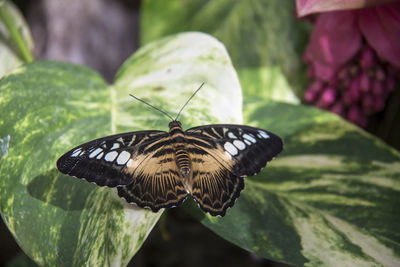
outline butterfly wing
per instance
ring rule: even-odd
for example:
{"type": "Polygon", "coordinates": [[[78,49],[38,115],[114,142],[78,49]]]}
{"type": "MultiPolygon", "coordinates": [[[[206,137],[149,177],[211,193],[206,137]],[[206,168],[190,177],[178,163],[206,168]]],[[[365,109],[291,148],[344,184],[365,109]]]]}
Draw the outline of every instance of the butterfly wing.
{"type": "Polygon", "coordinates": [[[173,157],[172,148],[168,133],[160,131],[141,131],[115,135],[97,139],[79,146],[64,154],[57,162],[57,167],[62,173],[84,179],[90,182],[93,182],[100,186],[118,187],[118,194],[129,202],[135,203],[141,207],[148,207],[155,211],[165,207],[177,206],[183,202],[187,195],[179,175],[177,167],[173,157]]]}
{"type": "Polygon", "coordinates": [[[228,208],[233,206],[241,191],[244,187],[244,178],[235,175],[224,165],[214,158],[213,152],[208,152],[197,144],[197,145],[188,143],[188,150],[190,154],[192,166],[192,174],[190,182],[190,193],[203,211],[211,213],[214,217],[215,215],[224,216],[228,208]]]}
{"type": "Polygon", "coordinates": [[[130,203],[135,203],[142,208],[147,207],[155,212],[162,208],[168,208],[178,206],[186,199],[187,193],[180,177],[179,170],[175,161],[173,147],[169,144],[165,144],[150,152],[150,156],[145,159],[142,164],[141,164],[135,168],[128,168],[127,172],[132,174],[134,178],[133,182],[128,185],[118,187],[118,195],[130,203]]]}
{"type": "Polygon", "coordinates": [[[101,138],[83,144],[74,148],[59,158],[57,162],[57,167],[62,173],[84,179],[90,182],[93,182],[100,186],[105,186],[114,187],[120,185],[125,185],[130,184],[133,180],[132,175],[126,171],[129,166],[137,166],[143,162],[149,155],[143,153],[145,147],[149,144],[154,143],[168,136],[168,133],[160,131],[139,131],[114,135],[101,138]]]}
{"type": "Polygon", "coordinates": [[[259,128],[241,125],[229,125],[220,124],[216,125],[208,125],[196,127],[187,130],[185,133],[192,143],[203,149],[212,156],[224,166],[225,166],[234,174],[241,177],[252,176],[260,172],[265,165],[281,152],[283,148],[283,142],[277,135],[259,128]]]}
{"type": "Polygon", "coordinates": [[[212,215],[217,215],[224,216],[228,208],[233,206],[241,191],[244,187],[244,181],[243,177],[255,175],[274,157],[282,150],[283,144],[281,139],[274,134],[261,129],[247,126],[237,125],[207,125],[189,129],[185,132],[192,161],[192,184],[191,193],[193,197],[204,211],[208,212],[212,215]]]}

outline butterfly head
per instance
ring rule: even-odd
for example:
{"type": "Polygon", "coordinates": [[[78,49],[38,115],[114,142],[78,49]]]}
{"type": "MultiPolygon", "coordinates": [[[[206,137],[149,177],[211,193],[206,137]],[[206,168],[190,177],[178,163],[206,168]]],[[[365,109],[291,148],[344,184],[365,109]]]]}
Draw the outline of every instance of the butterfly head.
{"type": "Polygon", "coordinates": [[[181,128],[181,122],[177,121],[178,120],[174,120],[169,123],[169,128],[172,129],[177,127],[181,128]]]}

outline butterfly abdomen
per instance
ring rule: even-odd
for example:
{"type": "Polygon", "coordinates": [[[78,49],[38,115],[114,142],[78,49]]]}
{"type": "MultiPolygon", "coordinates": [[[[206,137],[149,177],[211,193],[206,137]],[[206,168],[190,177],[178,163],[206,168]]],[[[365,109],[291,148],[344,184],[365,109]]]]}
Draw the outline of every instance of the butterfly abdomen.
{"type": "Polygon", "coordinates": [[[179,149],[175,151],[176,158],[176,162],[179,169],[181,173],[184,177],[187,177],[189,175],[190,171],[190,159],[188,153],[183,149],[179,149]]]}
{"type": "Polygon", "coordinates": [[[191,164],[189,155],[186,149],[186,142],[185,135],[181,127],[181,126],[180,122],[176,121],[172,121],[169,126],[170,128],[169,133],[172,141],[175,154],[176,163],[183,177],[188,177],[191,168],[191,164]]]}

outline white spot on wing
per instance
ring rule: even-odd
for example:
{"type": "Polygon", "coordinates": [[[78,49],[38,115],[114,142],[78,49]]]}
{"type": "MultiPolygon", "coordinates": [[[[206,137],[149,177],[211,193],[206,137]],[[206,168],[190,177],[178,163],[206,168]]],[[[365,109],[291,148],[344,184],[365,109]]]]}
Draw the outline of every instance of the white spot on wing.
{"type": "Polygon", "coordinates": [[[254,138],[255,137],[248,134],[244,134],[243,137],[245,139],[251,142],[252,143],[256,143],[256,139],[254,138]]]}
{"type": "Polygon", "coordinates": [[[98,154],[103,151],[101,148],[98,148],[96,149],[92,152],[89,154],[89,158],[93,158],[98,154]]]}
{"type": "Polygon", "coordinates": [[[115,159],[118,155],[119,154],[115,151],[110,151],[112,152],[109,152],[106,154],[104,159],[107,161],[111,162],[115,160],[115,159]]]}
{"type": "Polygon", "coordinates": [[[224,144],[224,148],[230,155],[234,156],[238,154],[238,151],[236,147],[229,142],[227,142],[224,144]]]}
{"type": "Polygon", "coordinates": [[[232,139],[237,139],[237,136],[234,136],[236,135],[231,132],[229,132],[227,136],[232,139]]]}
{"type": "Polygon", "coordinates": [[[233,143],[234,146],[240,150],[246,149],[245,148],[246,146],[242,141],[238,140],[234,140],[233,143]]]}
{"type": "Polygon", "coordinates": [[[267,139],[271,137],[264,131],[259,130],[259,134],[261,137],[262,138],[267,139]]]}
{"type": "Polygon", "coordinates": [[[120,147],[120,144],[118,143],[113,143],[113,145],[111,149],[112,150],[120,147]]]}
{"type": "Polygon", "coordinates": [[[71,157],[76,157],[80,154],[81,150],[81,148],[77,148],[79,149],[74,150],[71,155],[71,157]]]}
{"type": "Polygon", "coordinates": [[[212,132],[218,137],[220,138],[221,137],[219,133],[214,129],[216,128],[211,128],[212,132]]]}
{"type": "Polygon", "coordinates": [[[251,142],[249,140],[245,139],[244,138],[244,142],[248,145],[251,145],[251,142]]]}
{"type": "Polygon", "coordinates": [[[131,160],[130,158],[126,164],[126,167],[130,167],[133,162],[132,158],[131,160]]]}
{"type": "Polygon", "coordinates": [[[135,144],[136,137],[138,136],[134,135],[133,135],[131,140],[128,145],[131,146],[134,142],[135,144]]]}
{"type": "Polygon", "coordinates": [[[117,163],[118,165],[122,165],[126,163],[127,163],[131,156],[132,155],[128,152],[124,151],[122,151],[119,155],[117,159],[117,163]]]}
{"type": "Polygon", "coordinates": [[[97,159],[101,159],[103,157],[104,153],[105,152],[101,152],[96,158],[97,159]]]}

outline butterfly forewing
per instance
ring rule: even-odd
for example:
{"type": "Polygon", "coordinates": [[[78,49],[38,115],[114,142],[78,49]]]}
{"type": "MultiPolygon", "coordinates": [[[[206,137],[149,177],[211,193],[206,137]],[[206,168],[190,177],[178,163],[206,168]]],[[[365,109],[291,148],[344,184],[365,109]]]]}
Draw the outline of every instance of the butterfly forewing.
{"type": "Polygon", "coordinates": [[[133,178],[131,174],[125,170],[131,166],[137,166],[147,157],[143,151],[146,146],[159,140],[168,137],[168,133],[160,131],[141,131],[114,135],[97,139],[76,147],[63,155],[57,162],[57,167],[62,173],[85,179],[90,182],[93,182],[100,186],[106,186],[113,187],[121,185],[126,185],[131,183],[133,178]]]}
{"type": "Polygon", "coordinates": [[[230,172],[241,177],[254,175],[260,172],[263,167],[282,151],[283,145],[282,141],[279,137],[272,133],[258,128],[240,125],[222,125],[208,125],[196,127],[189,129],[185,132],[189,141],[193,143],[197,147],[201,148],[211,155],[224,166],[227,166],[230,172]]]}

